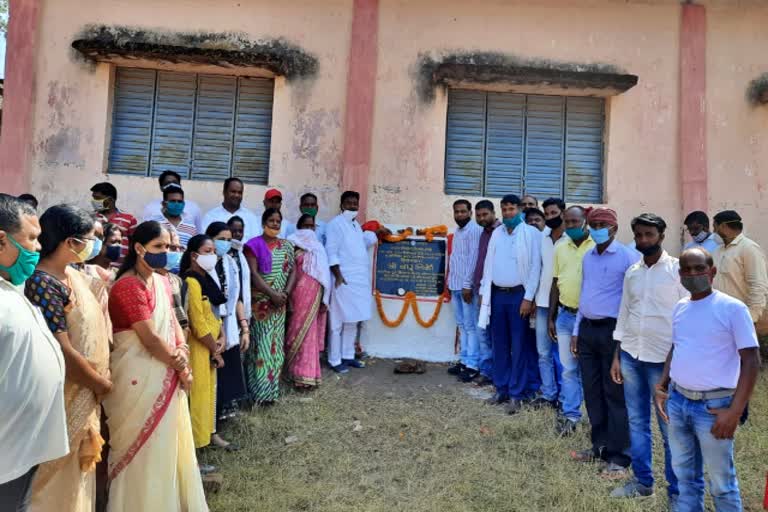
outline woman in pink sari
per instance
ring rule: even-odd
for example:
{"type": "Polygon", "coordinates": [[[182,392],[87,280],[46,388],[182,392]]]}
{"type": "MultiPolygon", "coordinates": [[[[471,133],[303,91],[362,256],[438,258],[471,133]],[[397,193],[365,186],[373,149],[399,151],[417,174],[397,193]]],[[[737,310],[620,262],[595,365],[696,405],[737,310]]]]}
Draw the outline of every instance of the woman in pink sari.
{"type": "Polygon", "coordinates": [[[313,388],[321,383],[320,353],[323,349],[325,336],[327,307],[330,293],[330,274],[327,257],[324,248],[315,235],[315,222],[313,217],[305,214],[298,220],[296,232],[287,239],[295,245],[295,267],[297,274],[296,284],[289,297],[291,312],[285,342],[285,358],[286,378],[298,388],[313,388]]]}

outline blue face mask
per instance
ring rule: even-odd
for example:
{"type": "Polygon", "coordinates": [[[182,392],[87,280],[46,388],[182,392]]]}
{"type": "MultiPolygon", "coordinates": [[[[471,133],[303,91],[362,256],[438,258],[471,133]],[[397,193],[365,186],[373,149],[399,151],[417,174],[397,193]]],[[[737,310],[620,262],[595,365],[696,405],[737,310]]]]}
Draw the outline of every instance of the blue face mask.
{"type": "Polygon", "coordinates": [[[177,217],[184,213],[184,201],[172,201],[165,204],[165,211],[172,217],[177,217]]]}
{"type": "Polygon", "coordinates": [[[111,245],[106,247],[105,255],[107,259],[113,262],[117,261],[120,257],[121,253],[121,245],[111,245]]]}
{"type": "Polygon", "coordinates": [[[507,228],[511,228],[513,229],[521,223],[522,223],[525,217],[523,213],[518,213],[517,215],[511,218],[504,218],[503,223],[507,228]]]}
{"type": "Polygon", "coordinates": [[[178,272],[180,265],[180,263],[183,253],[179,252],[168,252],[167,255],[167,262],[165,268],[170,271],[178,272]]]}
{"type": "Polygon", "coordinates": [[[584,238],[586,234],[583,227],[572,227],[574,228],[569,228],[565,230],[566,235],[574,241],[578,241],[584,238]]]}
{"type": "Polygon", "coordinates": [[[168,260],[168,252],[154,253],[146,252],[143,258],[146,263],[153,269],[161,269],[165,268],[168,260]]]}
{"type": "Polygon", "coordinates": [[[227,240],[215,240],[214,242],[215,248],[215,252],[217,256],[222,257],[226,254],[231,250],[232,245],[231,241],[227,240]]]}
{"type": "Polygon", "coordinates": [[[599,228],[601,229],[592,230],[591,228],[590,233],[592,238],[595,243],[599,245],[607,242],[610,238],[609,228],[599,228]]]}
{"type": "Polygon", "coordinates": [[[89,261],[96,257],[100,254],[103,244],[102,240],[101,240],[97,238],[95,239],[94,240],[93,248],[91,252],[91,253],[85,261],[89,261]]]}

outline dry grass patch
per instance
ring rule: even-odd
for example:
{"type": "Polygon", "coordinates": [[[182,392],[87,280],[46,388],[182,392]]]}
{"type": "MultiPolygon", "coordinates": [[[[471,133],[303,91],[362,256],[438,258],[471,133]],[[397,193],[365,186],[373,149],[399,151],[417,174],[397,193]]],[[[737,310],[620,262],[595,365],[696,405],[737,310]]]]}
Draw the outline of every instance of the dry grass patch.
{"type": "MultiPolygon", "coordinates": [[[[222,491],[209,499],[212,512],[260,511],[358,512],[575,511],[667,511],[666,491],[658,483],[655,497],[620,502],[606,497],[615,484],[597,478],[598,465],[571,463],[567,451],[588,446],[588,430],[583,427],[575,437],[561,439],[554,434],[554,411],[527,411],[512,417],[468,394],[473,387],[459,384],[445,376],[443,367],[431,364],[426,375],[392,377],[392,362],[376,361],[373,367],[339,378],[329,373],[323,386],[311,395],[288,392],[277,406],[252,412],[224,429],[227,438],[238,441],[244,449],[237,453],[207,452],[203,459],[219,466],[225,479],[222,491]]],[[[751,422],[737,435],[737,464],[747,510],[759,511],[768,463],[768,376],[764,375],[753,402],[751,422]]],[[[663,482],[661,450],[656,449],[657,482],[663,482]]]]}

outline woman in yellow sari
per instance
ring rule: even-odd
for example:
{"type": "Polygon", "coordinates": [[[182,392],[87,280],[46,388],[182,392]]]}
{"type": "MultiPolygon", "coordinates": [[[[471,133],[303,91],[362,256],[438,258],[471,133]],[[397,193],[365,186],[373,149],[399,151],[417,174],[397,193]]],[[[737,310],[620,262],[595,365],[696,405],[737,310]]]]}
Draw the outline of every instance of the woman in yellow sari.
{"type": "Polygon", "coordinates": [[[110,293],[109,309],[114,331],[114,349],[111,355],[113,389],[104,401],[110,433],[109,476],[111,481],[107,511],[112,512],[165,511],[182,512],[208,511],[197,465],[188,405],[185,391],[192,381],[188,366],[188,353],[181,328],[173,312],[171,289],[168,279],[152,271],[166,266],[171,236],[155,221],[139,224],[132,237],[128,253],[110,293]]]}
{"type": "Polygon", "coordinates": [[[41,244],[41,258],[36,270],[25,283],[25,293],[31,302],[40,308],[49,327],[60,344],[65,358],[66,376],[64,391],[70,453],[66,456],[41,465],[33,481],[30,511],[44,511],[92,512],[95,505],[95,465],[101,458],[101,449],[104,443],[100,433],[100,414],[99,397],[109,393],[112,384],[109,380],[109,338],[108,325],[101,306],[90,287],[101,285],[70,266],[81,264],[89,258],[95,243],[93,217],[86,211],[68,204],[50,207],[40,218],[42,233],[39,239],[41,244]]]}

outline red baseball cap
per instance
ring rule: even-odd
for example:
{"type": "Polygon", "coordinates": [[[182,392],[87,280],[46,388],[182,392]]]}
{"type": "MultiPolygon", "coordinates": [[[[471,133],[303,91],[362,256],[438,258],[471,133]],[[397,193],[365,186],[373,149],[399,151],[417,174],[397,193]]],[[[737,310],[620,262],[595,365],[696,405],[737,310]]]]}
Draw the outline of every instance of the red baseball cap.
{"type": "Polygon", "coordinates": [[[266,191],[264,198],[265,200],[269,200],[275,198],[281,198],[282,200],[282,195],[280,191],[276,189],[270,189],[266,191]]]}

